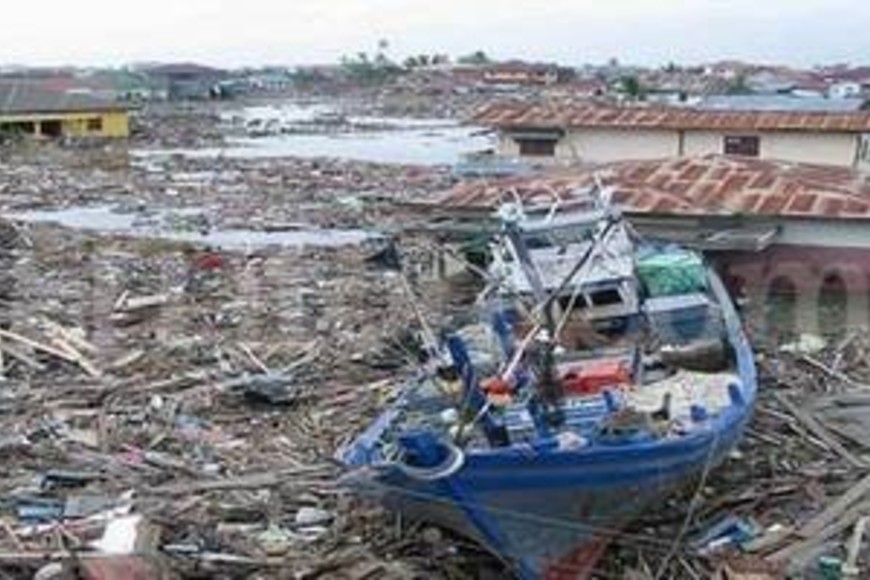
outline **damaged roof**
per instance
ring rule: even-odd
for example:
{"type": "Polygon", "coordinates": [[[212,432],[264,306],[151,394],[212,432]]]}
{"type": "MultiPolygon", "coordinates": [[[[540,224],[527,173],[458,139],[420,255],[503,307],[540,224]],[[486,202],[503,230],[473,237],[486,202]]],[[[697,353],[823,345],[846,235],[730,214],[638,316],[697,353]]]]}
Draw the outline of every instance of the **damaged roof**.
{"type": "Polygon", "coordinates": [[[118,110],[127,110],[124,105],[85,94],[50,90],[38,83],[17,81],[10,82],[0,82],[0,114],[54,113],[61,112],[76,112],[118,110]]]}
{"type": "Polygon", "coordinates": [[[870,111],[718,111],[681,108],[625,106],[619,107],[588,102],[550,103],[536,103],[503,102],[486,105],[477,111],[471,120],[475,123],[503,129],[537,127],[580,128],[587,127],[625,129],[639,129],[773,131],[843,132],[854,133],[870,132],[870,111]]]}
{"type": "Polygon", "coordinates": [[[464,182],[429,201],[442,208],[452,210],[491,210],[504,201],[521,199],[526,206],[551,204],[555,198],[568,203],[585,199],[597,176],[614,189],[614,201],[625,210],[636,213],[714,215],[755,215],[827,218],[870,219],[870,176],[848,168],[802,164],[714,155],[695,158],[678,158],[648,161],[628,161],[531,177],[514,177],[496,181],[479,180],[464,182]]]}

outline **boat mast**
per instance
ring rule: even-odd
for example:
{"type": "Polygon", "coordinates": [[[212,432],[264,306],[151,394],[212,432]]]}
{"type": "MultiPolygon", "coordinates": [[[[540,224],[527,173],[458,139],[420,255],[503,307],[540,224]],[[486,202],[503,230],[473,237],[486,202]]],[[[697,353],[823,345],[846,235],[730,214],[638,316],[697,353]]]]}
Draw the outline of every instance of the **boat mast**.
{"type": "MultiPolygon", "coordinates": [[[[546,289],[523,236],[523,229],[521,225],[524,215],[521,204],[506,204],[500,208],[499,213],[508,242],[519,265],[528,282],[537,305],[535,309],[543,314],[543,332],[535,340],[536,365],[539,375],[538,393],[544,406],[546,421],[551,426],[558,426],[564,419],[559,405],[565,394],[555,372],[555,355],[557,326],[553,310],[555,302],[591,258],[600,244],[607,240],[620,218],[619,214],[613,211],[610,204],[612,193],[597,180],[593,194],[597,211],[602,211],[605,224],[568,274],[555,289],[546,289]]],[[[548,217],[553,218],[553,210],[548,217]]]]}
{"type": "Polygon", "coordinates": [[[505,232],[520,265],[529,283],[536,301],[542,310],[544,321],[544,328],[541,338],[536,337],[536,343],[541,347],[537,350],[540,360],[537,369],[540,375],[538,390],[544,405],[547,422],[552,426],[560,425],[564,418],[559,408],[564,393],[555,373],[555,345],[556,324],[553,312],[554,297],[548,294],[522,236],[522,231],[519,225],[518,212],[503,212],[503,220],[505,232]]]}

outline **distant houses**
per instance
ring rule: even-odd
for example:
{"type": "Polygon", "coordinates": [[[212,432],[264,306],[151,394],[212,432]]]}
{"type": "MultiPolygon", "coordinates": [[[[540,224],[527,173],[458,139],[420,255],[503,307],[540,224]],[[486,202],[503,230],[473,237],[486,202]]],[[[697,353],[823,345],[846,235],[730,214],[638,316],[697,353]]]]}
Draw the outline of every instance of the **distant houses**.
{"type": "Polygon", "coordinates": [[[870,106],[867,101],[861,98],[829,98],[820,96],[812,97],[807,96],[743,94],[739,95],[714,95],[708,96],[697,102],[696,107],[703,110],[726,111],[770,111],[793,112],[850,112],[867,110],[870,106]]]}
{"type": "Polygon", "coordinates": [[[157,95],[168,100],[203,100],[222,96],[222,83],[227,80],[229,76],[228,72],[223,70],[191,63],[175,63],[143,67],[141,70],[149,79],[157,95]]]}
{"type": "Polygon", "coordinates": [[[668,104],[693,103],[705,96],[727,93],[733,82],[723,76],[702,74],[688,71],[652,71],[638,77],[641,92],[644,100],[648,102],[668,104]]]}
{"type": "Polygon", "coordinates": [[[573,80],[574,76],[572,69],[549,63],[535,63],[516,60],[470,65],[456,65],[449,68],[449,75],[456,83],[475,86],[481,90],[494,89],[529,89],[550,87],[573,80]]]}
{"type": "Polygon", "coordinates": [[[484,66],[482,70],[482,80],[488,84],[519,85],[553,85],[560,81],[560,71],[557,65],[550,64],[528,63],[517,61],[512,61],[484,66]]]}
{"type": "Polygon", "coordinates": [[[127,138],[130,132],[128,108],[117,102],[101,99],[88,94],[74,93],[51,90],[37,82],[15,81],[2,81],[0,85],[0,135],[20,135],[50,138],[127,138]]]}
{"type": "Polygon", "coordinates": [[[618,107],[586,102],[532,104],[512,102],[491,104],[479,109],[472,122],[498,130],[498,154],[504,157],[519,158],[540,163],[598,163],[622,160],[649,159],[717,154],[863,168],[870,167],[870,111],[813,112],[704,110],[667,107],[618,107]]]}

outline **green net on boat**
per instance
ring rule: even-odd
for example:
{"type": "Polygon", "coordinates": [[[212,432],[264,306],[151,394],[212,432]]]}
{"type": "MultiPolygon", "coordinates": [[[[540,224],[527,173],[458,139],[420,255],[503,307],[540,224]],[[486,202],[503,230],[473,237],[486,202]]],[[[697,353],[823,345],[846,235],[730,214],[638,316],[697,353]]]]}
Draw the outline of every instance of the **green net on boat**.
{"type": "Polygon", "coordinates": [[[637,264],[637,272],[641,282],[650,297],[670,296],[704,291],[706,287],[706,273],[702,258],[697,253],[677,248],[665,248],[653,251],[639,258],[637,264]]]}

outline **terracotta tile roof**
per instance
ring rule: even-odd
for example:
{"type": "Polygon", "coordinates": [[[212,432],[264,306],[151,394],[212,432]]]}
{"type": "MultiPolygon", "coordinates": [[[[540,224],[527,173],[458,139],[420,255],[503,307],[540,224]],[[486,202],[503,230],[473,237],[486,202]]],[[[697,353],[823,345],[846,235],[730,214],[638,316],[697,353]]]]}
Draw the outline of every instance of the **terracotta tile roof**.
{"type": "Polygon", "coordinates": [[[643,213],[672,213],[702,215],[721,215],[738,214],[855,219],[870,219],[870,176],[848,168],[709,155],[697,158],[678,158],[662,160],[617,162],[592,168],[582,168],[529,177],[515,177],[494,181],[475,180],[461,183],[452,189],[427,201],[449,210],[490,210],[503,201],[508,201],[519,196],[527,206],[551,204],[555,197],[567,203],[583,200],[597,175],[614,188],[614,200],[628,211],[643,213]]]}
{"type": "Polygon", "coordinates": [[[503,129],[520,128],[564,128],[605,127],[619,129],[645,128],[697,130],[712,129],[750,131],[776,130],[785,131],[846,132],[870,132],[870,111],[832,112],[812,111],[729,111],[655,107],[620,107],[608,106],[597,103],[575,101],[566,103],[538,103],[534,104],[514,102],[491,103],[477,110],[471,119],[474,123],[503,129]]]}

